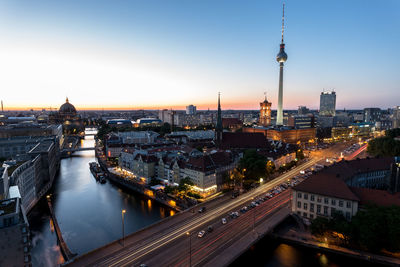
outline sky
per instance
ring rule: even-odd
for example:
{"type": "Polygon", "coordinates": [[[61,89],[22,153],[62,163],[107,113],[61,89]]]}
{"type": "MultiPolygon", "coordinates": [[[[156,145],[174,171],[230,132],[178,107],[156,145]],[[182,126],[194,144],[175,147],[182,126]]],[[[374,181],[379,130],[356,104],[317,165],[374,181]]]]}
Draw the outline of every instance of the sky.
{"type": "MultiPolygon", "coordinates": [[[[221,92],[222,109],[258,109],[266,91],[273,110],[277,108],[279,65],[276,61],[281,37],[282,1],[276,0],[165,0],[127,1],[123,0],[49,1],[41,0],[35,1],[0,1],[0,97],[6,109],[57,108],[68,98],[78,109],[140,109],[167,108],[182,109],[191,103],[199,109],[216,109],[218,92],[221,92]]],[[[300,105],[315,109],[319,109],[319,96],[322,90],[336,90],[337,109],[357,109],[367,107],[389,108],[400,104],[400,0],[337,0],[333,1],[287,0],[285,4],[285,41],[288,58],[284,68],[284,109],[295,109],[300,105]]]]}

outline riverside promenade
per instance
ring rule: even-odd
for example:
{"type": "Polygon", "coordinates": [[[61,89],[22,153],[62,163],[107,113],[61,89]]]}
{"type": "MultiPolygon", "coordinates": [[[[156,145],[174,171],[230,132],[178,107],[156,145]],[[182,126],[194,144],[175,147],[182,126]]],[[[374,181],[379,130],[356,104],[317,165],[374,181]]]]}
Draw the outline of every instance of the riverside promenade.
{"type": "Polygon", "coordinates": [[[286,243],[294,244],[295,245],[299,245],[317,250],[340,255],[366,261],[373,263],[389,266],[400,266],[400,259],[383,255],[379,255],[363,251],[351,249],[339,246],[325,242],[320,242],[313,237],[310,233],[306,232],[296,231],[292,229],[284,233],[273,233],[271,236],[286,243]]]}
{"type": "Polygon", "coordinates": [[[74,258],[77,254],[72,252],[71,252],[63,238],[62,235],[61,231],[59,227],[58,222],[53,211],[50,196],[47,196],[47,201],[54,227],[62,254],[65,260],[68,261],[74,258]]]}

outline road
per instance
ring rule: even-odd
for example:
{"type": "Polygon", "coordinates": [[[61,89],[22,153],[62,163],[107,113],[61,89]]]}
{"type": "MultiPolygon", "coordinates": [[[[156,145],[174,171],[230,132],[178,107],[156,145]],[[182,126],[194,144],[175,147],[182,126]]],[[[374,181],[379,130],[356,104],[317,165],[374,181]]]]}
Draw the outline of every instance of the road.
{"type": "Polygon", "coordinates": [[[193,256],[192,263],[201,265],[201,255],[208,253],[208,257],[212,256],[209,252],[211,248],[221,247],[221,242],[227,242],[246,229],[248,230],[251,219],[251,214],[255,209],[256,223],[264,219],[278,207],[282,207],[289,204],[290,193],[286,192],[282,193],[276,197],[236,219],[238,223],[231,222],[223,227],[231,229],[229,234],[221,229],[222,225],[219,225],[222,217],[226,217],[229,212],[238,210],[260,195],[298,174],[300,170],[308,168],[320,161],[320,158],[313,158],[303,164],[283,174],[272,181],[268,182],[249,192],[240,196],[233,200],[227,197],[216,199],[204,204],[208,210],[203,214],[187,212],[180,213],[151,227],[133,234],[126,238],[124,242],[125,246],[121,248],[121,243],[116,242],[108,246],[96,250],[80,257],[67,266],[135,266],[143,263],[157,261],[152,265],[148,264],[148,266],[169,266],[170,264],[178,266],[186,266],[189,264],[182,258],[185,250],[188,256],[188,247],[189,243],[187,233],[192,233],[192,239],[193,243],[192,252],[193,256]],[[208,225],[213,225],[217,228],[211,233],[202,238],[197,238],[197,233],[202,229],[206,229],[208,225]],[[159,258],[153,255],[163,255],[161,263],[159,258]],[[216,241],[212,237],[218,238],[216,241]]]}

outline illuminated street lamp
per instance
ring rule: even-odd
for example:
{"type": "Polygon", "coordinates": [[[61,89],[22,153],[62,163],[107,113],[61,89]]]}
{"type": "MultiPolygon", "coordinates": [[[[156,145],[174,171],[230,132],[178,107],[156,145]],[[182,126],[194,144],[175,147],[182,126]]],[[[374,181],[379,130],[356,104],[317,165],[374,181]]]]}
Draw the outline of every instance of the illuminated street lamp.
{"type": "Polygon", "coordinates": [[[261,184],[263,182],[263,178],[260,178],[259,181],[261,184]]]}
{"type": "Polygon", "coordinates": [[[189,267],[193,266],[192,265],[191,262],[191,250],[192,252],[191,247],[191,234],[192,233],[188,232],[185,234],[189,236],[189,267]]]}
{"type": "Polygon", "coordinates": [[[124,245],[124,215],[126,212],[126,211],[124,208],[121,213],[122,217],[122,235],[123,247],[124,245]]]}

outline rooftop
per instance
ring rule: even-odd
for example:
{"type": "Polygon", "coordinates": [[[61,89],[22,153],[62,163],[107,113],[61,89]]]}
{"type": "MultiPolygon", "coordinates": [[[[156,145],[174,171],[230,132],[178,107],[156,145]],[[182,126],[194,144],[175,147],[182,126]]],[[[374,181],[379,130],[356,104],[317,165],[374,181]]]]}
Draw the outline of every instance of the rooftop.
{"type": "Polygon", "coordinates": [[[266,148],[270,146],[270,145],[263,133],[253,133],[239,132],[235,133],[227,132],[223,132],[222,141],[221,147],[224,148],[228,149],[235,148],[245,149],[250,148],[266,148]]]}
{"type": "Polygon", "coordinates": [[[350,187],[351,191],[353,192],[359,197],[360,201],[360,205],[375,204],[379,206],[391,206],[393,205],[400,206],[400,192],[398,193],[392,194],[386,191],[366,188],[362,188],[350,187]]]}
{"type": "Polygon", "coordinates": [[[17,211],[18,198],[10,198],[12,199],[8,199],[0,201],[0,216],[9,214],[16,213],[17,211]]]}
{"type": "Polygon", "coordinates": [[[313,175],[299,184],[294,187],[293,190],[316,194],[348,200],[359,201],[359,199],[349,188],[344,181],[336,177],[335,175],[327,173],[322,174],[318,173],[313,175]]]}

